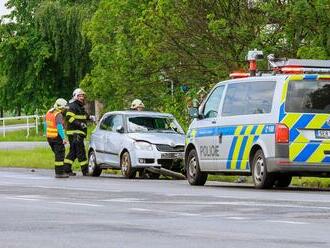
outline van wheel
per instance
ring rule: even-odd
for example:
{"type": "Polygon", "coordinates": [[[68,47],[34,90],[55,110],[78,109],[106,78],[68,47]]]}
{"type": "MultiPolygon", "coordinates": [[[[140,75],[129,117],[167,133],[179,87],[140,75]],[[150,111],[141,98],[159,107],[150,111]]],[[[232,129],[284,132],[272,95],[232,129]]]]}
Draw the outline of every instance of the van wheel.
{"type": "Polygon", "coordinates": [[[275,178],[275,184],[274,182],[275,187],[288,187],[290,185],[292,178],[292,176],[286,175],[277,175],[275,178]]]}
{"type": "Polygon", "coordinates": [[[132,168],[130,156],[128,152],[124,152],[121,158],[120,162],[122,175],[127,178],[132,179],[136,177],[136,170],[135,170],[132,168]]]}
{"type": "Polygon", "coordinates": [[[97,165],[96,160],[96,156],[94,151],[91,151],[89,155],[88,166],[88,172],[87,172],[89,176],[92,176],[97,177],[101,175],[102,171],[102,169],[97,165]]]}
{"type": "Polygon", "coordinates": [[[189,152],[187,163],[187,168],[186,173],[188,181],[190,185],[196,185],[200,186],[204,185],[207,179],[208,175],[207,173],[203,172],[200,171],[200,168],[196,150],[194,149],[189,152]]]}
{"type": "Polygon", "coordinates": [[[267,172],[267,167],[266,160],[265,158],[262,150],[258,150],[254,156],[252,164],[252,175],[254,184],[256,188],[261,189],[270,188],[272,187],[274,183],[274,179],[273,175],[267,172]]]}

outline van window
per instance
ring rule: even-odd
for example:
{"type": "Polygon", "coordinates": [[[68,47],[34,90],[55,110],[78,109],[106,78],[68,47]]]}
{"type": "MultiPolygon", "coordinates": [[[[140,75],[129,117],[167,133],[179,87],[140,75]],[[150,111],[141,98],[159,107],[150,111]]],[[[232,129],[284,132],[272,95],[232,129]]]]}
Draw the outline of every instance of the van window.
{"type": "Polygon", "coordinates": [[[275,86],[275,82],[243,82],[241,83],[229,84],[225,98],[223,110],[222,115],[225,116],[246,115],[253,114],[257,114],[270,113],[271,111],[274,92],[275,86]]]}
{"type": "Polygon", "coordinates": [[[213,91],[207,100],[204,106],[204,109],[203,114],[204,118],[213,118],[217,117],[219,107],[223,92],[224,88],[224,86],[219,86],[213,91]]]}
{"type": "Polygon", "coordinates": [[[326,81],[316,80],[318,81],[310,80],[304,80],[302,81],[291,81],[289,82],[287,95],[285,108],[286,112],[309,113],[330,113],[330,81],[326,81]]]}

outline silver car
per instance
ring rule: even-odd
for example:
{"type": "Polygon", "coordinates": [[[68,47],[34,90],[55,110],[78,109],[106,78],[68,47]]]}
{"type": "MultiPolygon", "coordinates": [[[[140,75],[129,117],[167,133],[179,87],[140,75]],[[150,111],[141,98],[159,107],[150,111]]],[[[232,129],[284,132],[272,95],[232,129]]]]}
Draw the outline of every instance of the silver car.
{"type": "Polygon", "coordinates": [[[103,169],[111,168],[112,169],[120,169],[125,177],[130,178],[135,178],[137,171],[143,173],[144,169],[150,167],[162,167],[168,169],[176,169],[173,167],[178,167],[183,166],[181,162],[183,158],[185,135],[183,130],[172,115],[155,112],[140,111],[118,111],[106,113],[101,119],[91,137],[88,154],[89,155],[88,174],[92,176],[99,176],[103,169]]]}

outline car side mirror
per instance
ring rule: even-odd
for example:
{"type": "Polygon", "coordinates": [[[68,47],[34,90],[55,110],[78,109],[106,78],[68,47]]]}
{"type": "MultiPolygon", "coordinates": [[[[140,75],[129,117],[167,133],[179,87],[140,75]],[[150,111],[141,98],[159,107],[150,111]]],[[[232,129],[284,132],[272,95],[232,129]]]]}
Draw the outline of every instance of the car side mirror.
{"type": "Polygon", "coordinates": [[[116,130],[118,133],[124,133],[124,127],[120,125],[120,126],[117,127],[116,130]]]}

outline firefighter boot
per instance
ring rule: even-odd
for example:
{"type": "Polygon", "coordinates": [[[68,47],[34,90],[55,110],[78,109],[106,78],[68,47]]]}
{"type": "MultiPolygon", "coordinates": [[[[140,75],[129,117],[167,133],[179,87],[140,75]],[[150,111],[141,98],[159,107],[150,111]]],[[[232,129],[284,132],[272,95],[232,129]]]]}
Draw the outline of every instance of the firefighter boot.
{"type": "Polygon", "coordinates": [[[64,166],[64,170],[66,173],[67,174],[70,176],[76,176],[76,172],[75,174],[72,170],[72,168],[70,164],[65,164],[64,166]]]}
{"type": "Polygon", "coordinates": [[[87,165],[83,165],[82,167],[81,165],[81,169],[83,176],[88,176],[88,166],[87,165]]]}
{"type": "Polygon", "coordinates": [[[66,173],[65,172],[63,166],[55,166],[55,178],[67,178],[70,176],[66,173]]]}

